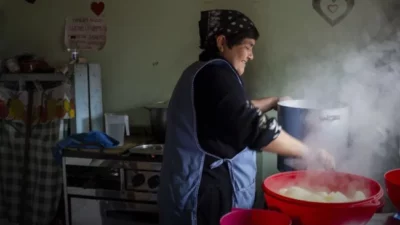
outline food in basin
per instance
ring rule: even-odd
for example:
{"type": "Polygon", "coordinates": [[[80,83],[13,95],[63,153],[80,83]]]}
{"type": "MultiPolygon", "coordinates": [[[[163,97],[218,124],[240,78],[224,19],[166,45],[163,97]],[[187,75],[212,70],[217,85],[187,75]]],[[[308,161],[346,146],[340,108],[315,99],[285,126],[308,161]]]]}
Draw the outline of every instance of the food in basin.
{"type": "Polygon", "coordinates": [[[279,193],[284,196],[291,198],[305,201],[327,203],[340,203],[358,201],[365,200],[366,196],[363,191],[357,190],[351,198],[339,191],[318,191],[301,187],[296,186],[292,186],[288,188],[283,188],[279,189],[279,193]]]}
{"type": "Polygon", "coordinates": [[[383,195],[383,191],[380,185],[375,181],[366,177],[333,171],[292,171],[273,175],[264,180],[263,187],[265,200],[269,209],[279,211],[284,213],[291,217],[294,225],[341,225],[356,224],[363,225],[368,222],[381,204],[380,200],[383,195]],[[289,193],[286,191],[291,190],[289,193]]]}

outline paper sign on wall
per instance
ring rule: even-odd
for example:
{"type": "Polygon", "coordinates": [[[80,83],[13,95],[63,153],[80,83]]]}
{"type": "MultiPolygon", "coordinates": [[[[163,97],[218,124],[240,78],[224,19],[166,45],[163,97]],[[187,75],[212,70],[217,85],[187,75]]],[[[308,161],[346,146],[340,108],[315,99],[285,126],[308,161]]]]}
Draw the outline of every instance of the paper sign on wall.
{"type": "Polygon", "coordinates": [[[106,43],[107,27],[103,18],[79,17],[74,18],[68,18],[66,19],[64,39],[65,46],[70,49],[87,50],[97,51],[102,49],[106,43]]]}

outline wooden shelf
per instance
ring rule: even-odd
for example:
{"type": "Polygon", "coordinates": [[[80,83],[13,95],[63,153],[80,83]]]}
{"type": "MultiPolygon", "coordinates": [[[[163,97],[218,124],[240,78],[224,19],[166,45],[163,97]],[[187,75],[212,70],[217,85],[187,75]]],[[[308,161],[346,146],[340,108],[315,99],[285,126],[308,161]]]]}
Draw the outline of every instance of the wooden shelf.
{"type": "Polygon", "coordinates": [[[17,81],[64,81],[68,79],[65,75],[57,73],[6,73],[0,75],[0,82],[17,81]]]}

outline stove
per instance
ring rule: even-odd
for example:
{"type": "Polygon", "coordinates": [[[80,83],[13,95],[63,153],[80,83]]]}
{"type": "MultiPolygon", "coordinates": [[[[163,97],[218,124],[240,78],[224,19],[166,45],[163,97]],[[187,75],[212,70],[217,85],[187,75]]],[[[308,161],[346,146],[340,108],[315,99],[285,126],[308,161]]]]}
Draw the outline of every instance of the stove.
{"type": "Polygon", "coordinates": [[[149,157],[148,161],[138,162],[127,162],[124,170],[124,174],[123,185],[126,191],[142,191],[157,192],[160,180],[161,162],[151,162],[158,157],[162,156],[163,149],[163,145],[159,144],[153,145],[154,144],[136,146],[130,150],[125,154],[130,156],[134,155],[138,156],[141,155],[149,157]]]}
{"type": "Polygon", "coordinates": [[[121,224],[158,224],[158,218],[157,193],[158,190],[164,145],[160,144],[143,144],[126,149],[116,148],[113,152],[113,149],[101,150],[64,150],[63,155],[64,191],[64,195],[67,225],[100,224],[104,225],[121,224]]]}

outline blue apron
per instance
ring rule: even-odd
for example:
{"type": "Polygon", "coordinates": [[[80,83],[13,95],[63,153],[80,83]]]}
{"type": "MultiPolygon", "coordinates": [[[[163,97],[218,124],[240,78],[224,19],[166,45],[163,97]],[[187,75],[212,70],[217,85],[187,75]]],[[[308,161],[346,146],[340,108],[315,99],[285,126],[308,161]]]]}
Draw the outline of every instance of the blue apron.
{"type": "Polygon", "coordinates": [[[257,169],[256,164],[256,152],[247,148],[244,149],[232,159],[224,159],[208,153],[203,150],[199,145],[197,137],[196,118],[194,106],[194,91],[193,86],[196,75],[203,67],[209,64],[216,64],[231,68],[237,76],[239,82],[241,83],[239,76],[234,68],[227,62],[221,59],[217,59],[206,62],[195,62],[184,71],[175,88],[168,107],[166,140],[164,150],[162,167],[160,179],[160,185],[158,193],[158,200],[160,211],[160,225],[197,225],[197,210],[198,192],[202,175],[204,161],[206,154],[217,160],[211,165],[211,169],[217,168],[224,163],[227,164],[230,172],[233,189],[232,203],[233,208],[252,208],[255,200],[255,181],[257,169]]]}

